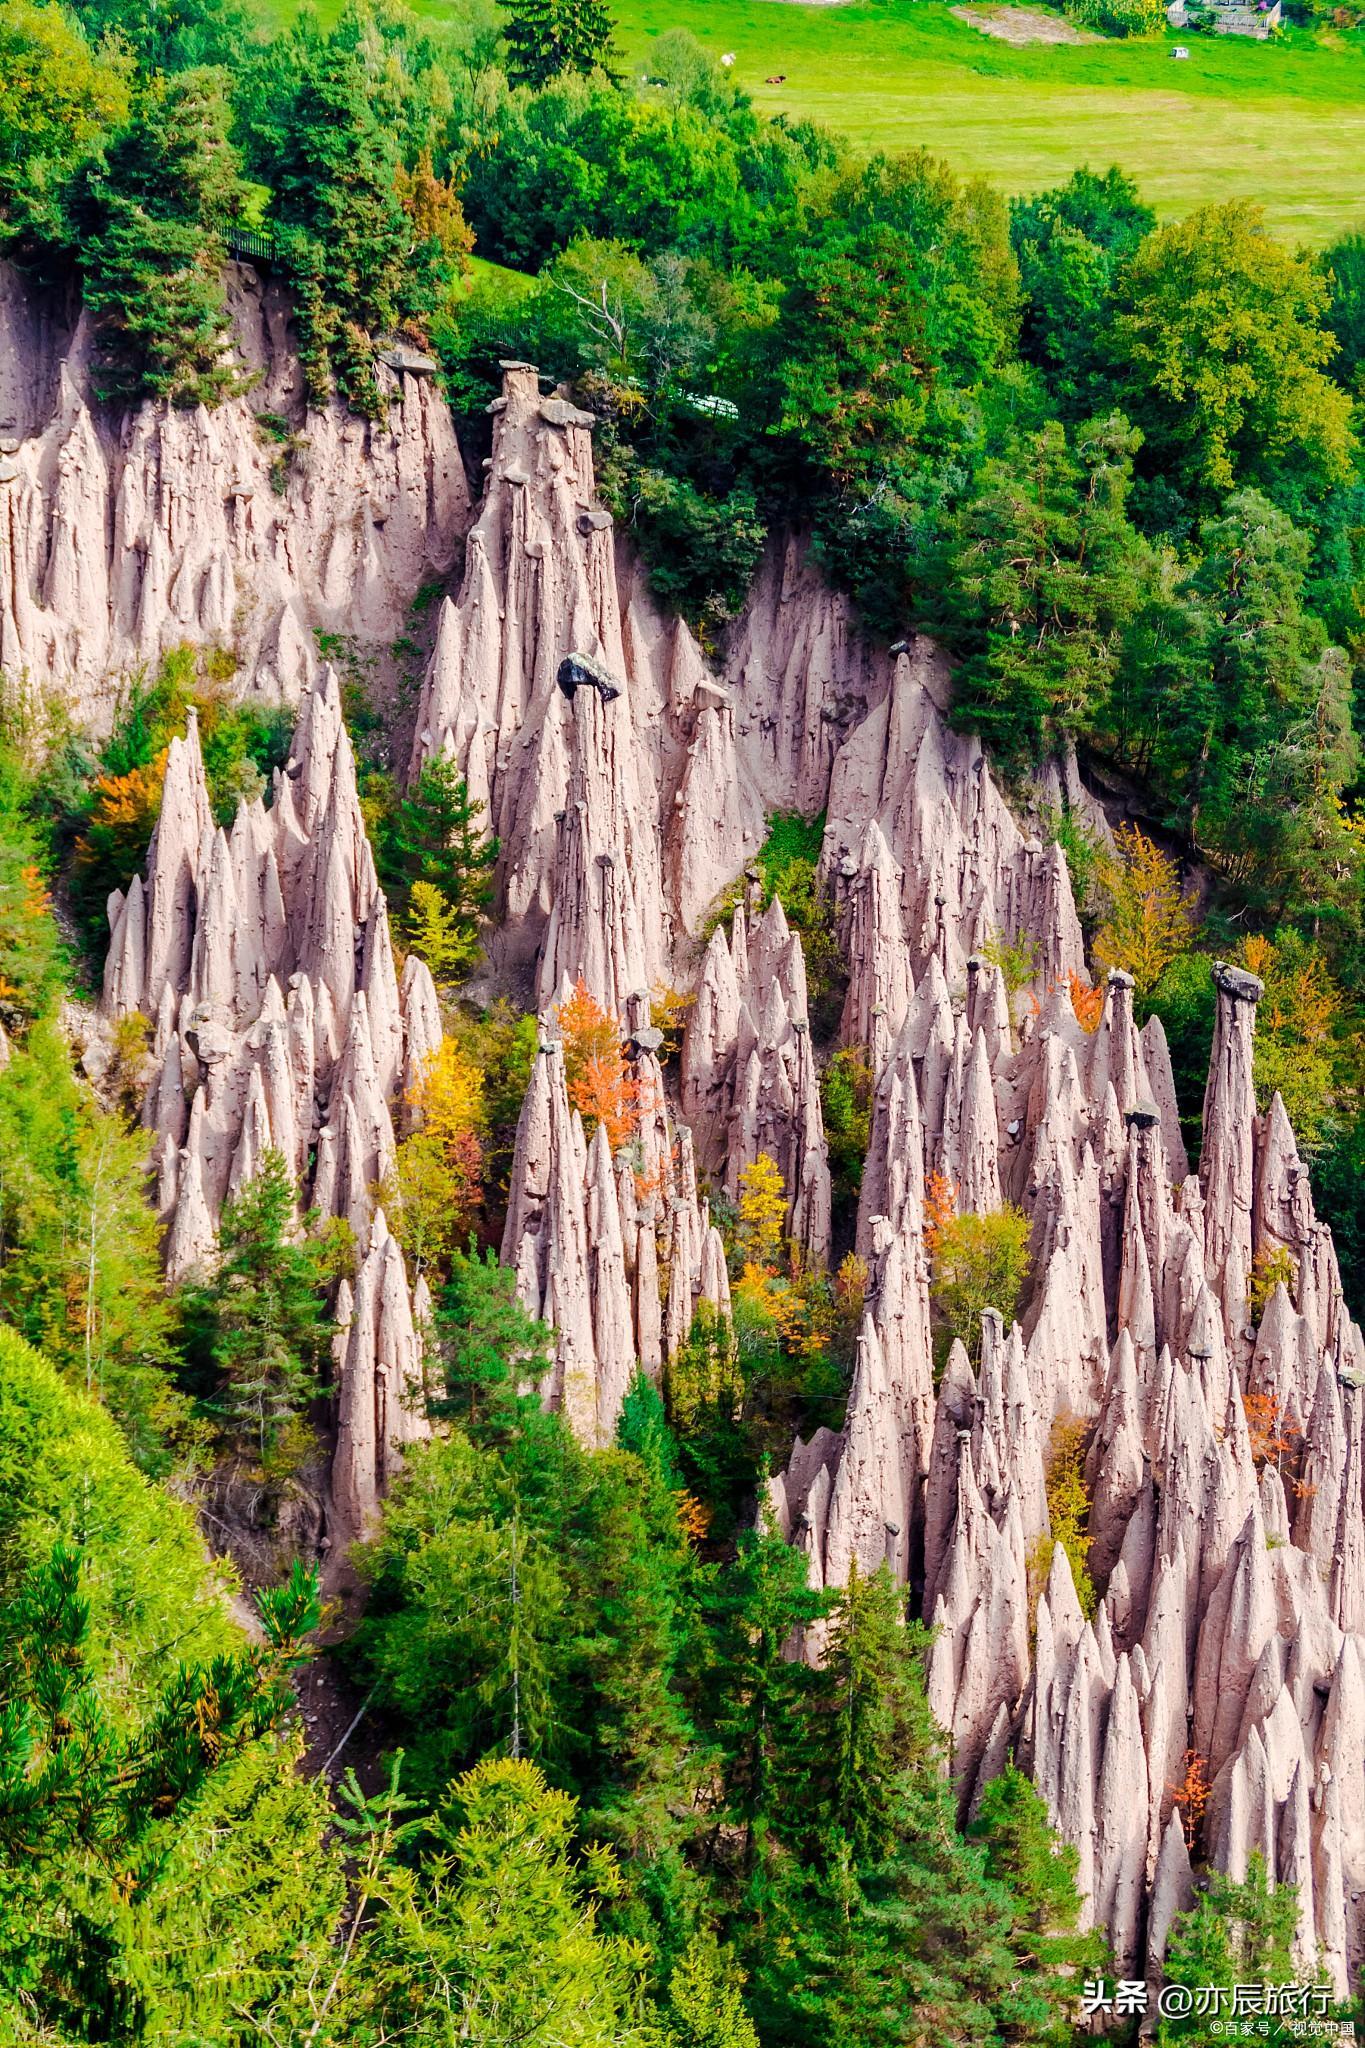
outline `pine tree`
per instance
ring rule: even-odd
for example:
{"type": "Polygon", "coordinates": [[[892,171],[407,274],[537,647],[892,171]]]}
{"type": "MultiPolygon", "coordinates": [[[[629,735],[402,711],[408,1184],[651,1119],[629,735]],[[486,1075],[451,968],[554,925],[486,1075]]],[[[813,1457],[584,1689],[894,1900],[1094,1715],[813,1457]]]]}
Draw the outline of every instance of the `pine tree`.
{"type": "Polygon", "coordinates": [[[402,293],[410,230],[397,190],[398,139],[384,118],[383,101],[363,50],[335,35],[313,53],[294,94],[276,158],[267,165],[274,185],[278,245],[293,275],[301,333],[300,355],[313,397],[324,399],[334,379],[349,403],[374,416],[382,405],[374,377],[372,337],[394,325],[402,293]]]}
{"type": "Polygon", "coordinates": [[[665,2010],[671,2048],[759,2048],[758,2038],[743,2002],[743,1975],[726,1949],[718,1945],[713,1934],[703,1930],[694,1935],[669,1977],[665,2010]]]}
{"type": "Polygon", "coordinates": [[[368,1803],[353,1782],[350,1796],[360,1818],[354,1840],[366,1901],[379,1900],[351,1960],[343,1958],[329,2039],[402,2041],[426,2048],[456,2040],[483,2048],[514,2042],[573,2042],[576,2048],[653,2048],[659,2037],[641,1999],[644,1954],[636,1945],[600,1930],[600,1907],[619,1892],[620,1874],[609,1850],[576,1848],[577,1812],[573,1796],[549,1785],[539,1769],[527,1761],[489,1757],[454,1782],[428,1829],[430,1848],[417,1870],[402,1853],[403,1826],[389,1815],[389,1794],[368,1803]],[[366,1835],[375,1839],[378,1853],[367,1853],[366,1835]]]}
{"type": "Polygon", "coordinates": [[[201,70],[154,77],[145,87],[128,124],[84,177],[75,208],[80,227],[85,300],[97,320],[102,348],[96,375],[102,397],[159,396],[181,403],[213,402],[237,385],[221,271],[224,253],[218,226],[234,210],[240,188],[235,155],[228,140],[230,113],[219,71],[201,70]]]}
{"type": "Polygon", "coordinates": [[[1079,1933],[1078,1851],[1060,1839],[1050,1821],[1044,1801],[1027,1778],[1012,1763],[984,1789],[968,1835],[985,1843],[987,1877],[1008,1887],[1015,1908],[1011,1944],[1025,1964],[997,2007],[1010,2037],[1065,2044],[1074,2039],[1074,1994],[1076,1984],[1103,1971],[1106,1945],[1098,1932],[1079,1933]]]}
{"type": "MultiPolygon", "coordinates": [[[[1221,1872],[1211,1871],[1192,1907],[1175,1919],[1165,1957],[1165,1975],[1169,1983],[1193,1987],[1295,1982],[1300,1976],[1292,1955],[1298,1920],[1297,1888],[1272,1883],[1261,1851],[1251,1852],[1245,1877],[1240,1882],[1221,1872]]],[[[1193,2012],[1188,2018],[1162,2019],[1158,2033],[1159,2043],[1186,2042],[1209,2048],[1215,2038],[1210,2018],[1193,2012]]]]}
{"type": "MultiPolygon", "coordinates": [[[[818,1622],[832,1605],[830,1597],[810,1589],[804,1557],[771,1528],[741,1534],[733,1564],[702,1592],[703,1617],[709,1637],[708,1655],[699,1677],[703,1713],[720,1755],[724,1824],[739,1831],[739,1871],[752,1874],[758,1848],[785,1813],[791,1817],[801,1743],[801,1706],[811,1680],[808,1668],[787,1655],[793,1634],[818,1622]]],[[[718,1833],[713,1839],[717,1854],[722,1850],[718,1833]]]]}
{"type": "Polygon", "coordinates": [[[518,0],[509,10],[504,36],[508,52],[508,72],[512,82],[538,89],[567,70],[587,74],[595,68],[607,69],[611,54],[615,22],[602,0],[518,0]]]}
{"type": "Polygon", "coordinates": [[[493,896],[492,876],[500,848],[483,825],[483,805],[471,799],[452,759],[443,753],[428,760],[387,819],[381,821],[377,846],[380,874],[386,888],[402,903],[411,941],[437,975],[466,976],[479,958],[480,925],[493,896]]]}
{"type": "Polygon", "coordinates": [[[225,1207],[220,1228],[220,1262],[215,1272],[188,1285],[182,1302],[189,1355],[214,1378],[207,1405],[220,1419],[230,1439],[254,1445],[262,1466],[279,1475],[306,1451],[297,1428],[310,1402],[325,1390],[320,1373],[329,1353],[331,1329],[322,1290],[333,1249],[331,1242],[294,1236],[294,1188],[287,1164],[281,1154],[267,1151],[257,1173],[225,1207]]]}
{"type": "Polygon", "coordinates": [[[892,1849],[903,1815],[904,1775],[937,1763],[942,1741],[925,1698],[919,1663],[927,1639],[923,1630],[906,1624],[904,1598],[884,1565],[872,1578],[861,1573],[855,1561],[833,1616],[826,1654],[816,1684],[809,1798],[803,1804],[816,1831],[836,1828],[847,1841],[858,1865],[877,1861],[892,1849]]]}
{"type": "Polygon", "coordinates": [[[429,1412],[453,1419],[475,1443],[498,1444],[514,1430],[526,1403],[539,1403],[538,1384],[551,1365],[547,1327],[527,1313],[516,1290],[515,1276],[490,1250],[452,1255],[449,1280],[438,1298],[432,1330],[432,1352],[440,1380],[428,1389],[429,1412]]]}

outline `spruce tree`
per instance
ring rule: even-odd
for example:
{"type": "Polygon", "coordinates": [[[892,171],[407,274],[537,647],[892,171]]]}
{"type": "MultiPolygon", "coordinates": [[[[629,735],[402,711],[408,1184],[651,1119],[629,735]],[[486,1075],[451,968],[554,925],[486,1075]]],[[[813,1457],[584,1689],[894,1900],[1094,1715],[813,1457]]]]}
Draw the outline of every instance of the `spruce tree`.
{"type": "Polygon", "coordinates": [[[902,1597],[884,1567],[870,1579],[854,1571],[835,1608],[824,1664],[807,1693],[799,1776],[784,1829],[803,1866],[782,1873],[765,1942],[753,1951],[756,2006],[764,2031],[803,2048],[836,2048],[854,2039],[864,2048],[900,2048],[997,2040],[1051,2045],[1069,2038],[1075,2011],[1075,1965],[1098,1960],[1097,1947],[1068,1939],[1079,1911],[1073,1863],[1048,1831],[1044,1812],[1022,1780],[1009,1783],[981,1843],[960,1834],[942,1736],[929,1710],[922,1673],[924,1632],[904,1626],[902,1597]]]}
{"type": "Polygon", "coordinates": [[[925,1697],[918,1661],[927,1640],[924,1630],[906,1624],[903,1595],[884,1566],[870,1578],[860,1572],[855,1561],[834,1617],[826,1657],[816,1680],[818,1706],[811,1718],[815,1729],[810,1811],[816,1827],[839,1829],[860,1866],[878,1859],[891,1850],[904,1815],[905,1775],[936,1764],[942,1741],[925,1697]]]}
{"type": "Polygon", "coordinates": [[[723,1796],[713,1836],[713,1853],[729,1860],[729,1840],[738,1840],[738,1875],[751,1876],[759,1847],[799,1809],[798,1778],[802,1746],[801,1706],[812,1681],[808,1668],[789,1654],[795,1634],[817,1623],[829,1610],[831,1598],[810,1588],[804,1556],[770,1527],[740,1535],[734,1562],[703,1590],[702,1607],[708,1645],[698,1678],[701,1708],[717,1750],[723,1796]]]}
{"type": "Polygon", "coordinates": [[[73,208],[80,236],[85,300],[96,319],[100,345],[95,377],[101,397],[164,397],[179,403],[213,403],[237,385],[221,271],[225,252],[219,229],[235,209],[240,190],[236,157],[228,139],[230,112],[219,71],[200,70],[153,78],[143,89],[128,124],[84,176],[73,208]]]}
{"type": "Polygon", "coordinates": [[[431,1335],[431,1361],[435,1369],[428,1387],[428,1411],[455,1421],[474,1442],[484,1445],[503,1444],[516,1429],[528,1403],[539,1404],[538,1384],[551,1365],[546,1326],[527,1313],[516,1290],[515,1275],[490,1251],[471,1251],[452,1255],[450,1277],[437,1302],[431,1335]]]}
{"type": "Polygon", "coordinates": [[[500,846],[484,827],[482,803],[472,800],[453,760],[442,753],[428,760],[379,830],[378,862],[383,883],[403,908],[416,945],[437,973],[469,974],[478,959],[480,924],[493,897],[492,877],[500,846]],[[441,934],[440,958],[431,960],[428,942],[433,929],[441,934]]]}
{"type": "Polygon", "coordinates": [[[509,13],[504,35],[508,53],[508,73],[513,82],[538,89],[567,70],[586,74],[597,68],[607,69],[615,23],[602,0],[517,0],[509,13]]]}
{"type": "MultiPolygon", "coordinates": [[[[1240,1882],[1221,1872],[1211,1871],[1192,1907],[1176,1919],[1169,1938],[1164,1971],[1170,1984],[1232,1988],[1238,1984],[1293,1983],[1301,1979],[1292,1954],[1299,1912],[1297,1888],[1271,1882],[1261,1851],[1250,1853],[1245,1877],[1240,1882]]],[[[1192,2048],[1213,2048],[1218,2007],[1212,2005],[1206,2015],[1195,2012],[1184,2018],[1162,2018],[1158,2042],[1192,2044],[1192,2048]]]]}
{"type": "Polygon", "coordinates": [[[1009,1889],[1015,1911],[1011,1945],[1025,1965],[998,2008],[1012,2037],[1064,2043],[1073,2040],[1074,1987],[1086,1977],[1099,1975],[1105,1966],[1105,1944],[1100,1933],[1078,1931],[1081,1898],[1077,1886],[1079,1856],[1075,1847],[1062,1841],[1051,1824],[1044,1801],[1029,1780],[1012,1764],[986,1786],[967,1834],[985,1845],[987,1877],[1009,1889]]]}
{"type": "Polygon", "coordinates": [[[328,1241],[294,1236],[294,1186],[283,1156],[273,1151],[265,1154],[258,1172],[224,1209],[220,1231],[220,1263],[211,1276],[191,1282],[182,1298],[187,1347],[191,1360],[208,1369],[213,1379],[206,1405],[221,1421],[230,1441],[254,1448],[260,1463],[277,1475],[304,1453],[296,1426],[312,1400],[325,1391],[321,1373],[329,1352],[331,1327],[322,1291],[331,1252],[328,1241]]]}
{"type": "Polygon", "coordinates": [[[382,405],[374,376],[372,337],[394,325],[401,297],[409,225],[397,194],[398,140],[383,117],[382,100],[363,53],[334,36],[317,52],[294,97],[276,161],[271,162],[279,247],[293,275],[301,334],[300,355],[313,397],[325,398],[334,381],[355,408],[376,417],[382,405]]]}

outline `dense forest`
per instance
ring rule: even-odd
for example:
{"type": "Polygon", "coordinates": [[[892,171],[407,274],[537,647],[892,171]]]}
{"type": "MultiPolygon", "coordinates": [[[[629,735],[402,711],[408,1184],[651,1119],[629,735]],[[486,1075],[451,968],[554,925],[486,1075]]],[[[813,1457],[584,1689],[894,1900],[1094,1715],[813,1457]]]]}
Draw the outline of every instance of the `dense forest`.
{"type": "MultiPolygon", "coordinates": [[[[123,1018],[92,1088],[61,1017],[99,971],[109,898],[146,859],[170,743],[194,705],[219,823],[286,758],[289,719],[235,694],[230,652],[183,650],[117,686],[118,716],[100,739],[8,691],[0,755],[0,1588],[0,2042],[522,2043],[727,2048],[1071,2041],[1083,1982],[1108,1968],[1102,1937],[1080,1931],[1076,1865],[1026,1776],[1009,1767],[960,1815],[925,1689],[925,1639],[887,1571],[815,1594],[802,1555],[754,1517],[763,1479],[800,1430],[841,1421],[866,1271],[852,1251],[827,1275],[788,1256],[783,1185],[761,1160],[719,1219],[729,1258],[734,1324],[699,1315],[663,1389],[636,1377],[612,1448],[589,1451],[527,1391],[549,1353],[496,1254],[516,1119],[537,1047],[534,1017],[459,996],[480,955],[494,853],[462,783],[438,760],[400,792],[361,673],[347,679],[365,815],[396,928],[441,984],[447,1030],[382,1198],[434,1301],[427,1401],[442,1431],[409,1456],[341,1621],[301,1563],[251,1595],[201,1548],[193,1508],[286,1534],[306,1507],[332,1365],[327,1295],[356,1249],[342,1223],[299,1233],[286,1164],[276,1154],[224,1212],[219,1265],[167,1291],[146,1186],[147,1018],[123,1018]],[[360,1774],[306,1771],[292,1685],[323,1654],[370,1714],[360,1774]],[[812,1628],[826,1643],[817,1667],[786,1654],[812,1628]]],[[[0,254],[94,316],[100,398],[211,406],[250,387],[230,348],[225,263],[244,235],[290,291],[310,397],[382,414],[376,354],[399,338],[434,357],[476,469],[504,358],[535,362],[595,415],[599,488],[653,580],[710,652],[739,613],[769,537],[797,529],[880,643],[928,632],[956,657],[953,715],[1029,803],[1039,767],[1070,752],[1120,827],[1112,842],[1070,809],[1051,811],[1096,963],[1132,972],[1139,1015],[1164,1019],[1185,1119],[1196,1130],[1214,1020],[1209,960],[1236,960],[1263,979],[1255,1085],[1288,1107],[1355,1314],[1365,1311],[1365,813],[1359,812],[1365,647],[1365,234],[1311,257],[1274,240],[1250,199],[1162,225],[1116,169],[1014,203],[925,155],[868,158],[811,125],[767,120],[686,32],[659,36],[645,76],[622,76],[597,0],[472,1],[439,32],[368,0],[267,33],[231,0],[9,0],[0,16],[0,254]]],[[[1293,1978],[1294,1898],[1255,1863],[1240,1881],[1213,1874],[1171,1937],[1165,1974],[1189,1986],[1293,1978]]],[[[934,1293],[943,1349],[1019,1298],[1029,1259],[1021,1216],[933,1218],[934,1293]]],[[[814,1016],[840,996],[841,952],[818,875],[821,821],[779,815],[756,866],[806,944],[814,1016]]],[[[561,1012],[571,1099],[589,1131],[628,1129],[635,1109],[615,1023],[581,987],[561,1012]]],[[[827,1061],[821,1087],[843,1251],[868,1140],[873,1075],[847,1050],[827,1061]]],[[[1061,1456],[1049,1505],[1086,1599],[1079,1472],[1061,1456]]],[[[997,964],[1013,990],[1031,979],[1027,947],[999,942],[997,964]]],[[[261,412],[257,427],[288,468],[291,422],[261,412]]],[[[1162,2023],[1162,2039],[1213,2040],[1199,2017],[1162,2023]]]]}

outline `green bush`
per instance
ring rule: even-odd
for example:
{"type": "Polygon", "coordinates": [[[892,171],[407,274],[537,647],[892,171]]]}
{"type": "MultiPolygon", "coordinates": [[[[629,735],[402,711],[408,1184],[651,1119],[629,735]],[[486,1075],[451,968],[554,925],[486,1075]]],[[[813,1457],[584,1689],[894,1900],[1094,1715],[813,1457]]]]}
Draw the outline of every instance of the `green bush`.
{"type": "Polygon", "coordinates": [[[752,489],[739,487],[720,498],[708,497],[687,479],[643,466],[633,474],[627,511],[649,570],[652,587],[665,604],[681,612],[703,631],[732,621],[743,607],[762,554],[766,533],[752,489]]]}
{"type": "Polygon", "coordinates": [[[1162,0],[1066,0],[1065,12],[1072,20],[1106,34],[1121,38],[1160,34],[1165,26],[1165,8],[1162,0]]]}
{"type": "Polygon", "coordinates": [[[822,1108],[832,1174],[837,1192],[847,1200],[857,1200],[868,1149],[875,1078],[862,1049],[846,1048],[838,1052],[826,1070],[821,1085],[822,1108]]]}
{"type": "Polygon", "coordinates": [[[931,1287],[934,1303],[948,1340],[959,1339],[974,1363],[981,1355],[983,1313],[989,1308],[999,1313],[1007,1328],[1017,1313],[1020,1297],[1030,1267],[1028,1218],[1011,1204],[991,1214],[967,1213],[947,1218],[935,1231],[931,1287]]]}

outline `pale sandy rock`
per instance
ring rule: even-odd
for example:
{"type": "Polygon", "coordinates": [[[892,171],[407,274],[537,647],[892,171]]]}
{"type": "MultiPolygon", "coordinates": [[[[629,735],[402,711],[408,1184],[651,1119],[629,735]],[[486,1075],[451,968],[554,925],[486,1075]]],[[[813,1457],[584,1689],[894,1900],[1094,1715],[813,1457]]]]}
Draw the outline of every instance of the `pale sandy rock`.
{"type": "Polygon", "coordinates": [[[1084,968],[1082,941],[1060,851],[1026,840],[995,789],[976,740],[949,733],[942,716],[950,688],[945,661],[922,637],[898,657],[889,688],[843,743],[829,782],[825,861],[831,872],[858,852],[867,823],[875,818],[893,858],[902,870],[904,927],[913,963],[923,965],[933,954],[951,979],[964,976],[967,957],[995,932],[1010,938],[1026,932],[1037,942],[1040,978],[1046,986],[1084,968]]]}
{"type": "MultiPolygon", "coordinates": [[[[1256,1847],[1301,1894],[1300,1952],[1315,1942],[1339,1984],[1364,1961],[1365,1776],[1359,1634],[1365,1627],[1365,1355],[1282,1103],[1258,1118],[1251,1071],[1257,983],[1222,966],[1199,1179],[1188,1176],[1169,1055],[1158,1020],[1137,1031],[1128,976],[1110,975],[1097,1033],[1081,1031],[1067,990],[1086,965],[1063,859],[1011,816],[977,743],[951,731],[949,665],[926,640],[871,650],[796,547],[774,547],[715,676],[685,628],[662,617],[594,494],[589,419],[515,365],[496,411],[489,479],[458,589],[440,608],[411,762],[449,753],[501,839],[490,985],[540,995],[541,1043],[519,1121],[503,1250],[523,1301],[554,1333],[545,1394],[588,1444],[609,1442],[633,1370],[662,1377],[702,1304],[729,1313],[725,1248],[706,1205],[766,1152],[784,1175],[790,1231],[816,1264],[832,1251],[830,1187],[804,951],[778,903],[754,916],[765,811],[827,812],[821,872],[851,974],[840,1035],[867,1050],[877,1080],[855,1240],[869,1280],[844,1426],[797,1444],[764,1503],[819,1587],[887,1562],[937,1628],[927,1679],[966,1808],[1014,1747],[1079,1856],[1088,1912],[1108,1927],[1120,1968],[1157,1967],[1192,1878],[1173,1793],[1197,1747],[1213,1779],[1206,1844],[1234,1872],[1256,1847]],[[935,1391],[923,1190],[929,1170],[947,1174],[961,1210],[1024,1209],[1032,1263],[1015,1327],[986,1314],[978,1376],[955,1346],[935,1391]],[[580,976],[618,1020],[643,1104],[637,1133],[615,1158],[570,1105],[553,1009],[580,976]],[[1087,1622],[1060,1543],[1030,1633],[1028,1565],[1048,1527],[1047,1461],[1057,1417],[1086,1428],[1090,1567],[1104,1598],[1087,1622]],[[693,990],[677,1081],[661,1066],[648,992],[662,979],[693,990]],[[1297,1270],[1249,1333],[1245,1292],[1253,1254],[1285,1247],[1297,1270]],[[988,949],[995,938],[1033,943],[1038,978],[1011,1008],[988,949]],[[1257,1469],[1243,1391],[1274,1400],[1289,1449],[1257,1469]],[[745,901],[705,936],[714,909],[745,901]]],[[[334,678],[304,694],[290,761],[265,804],[243,805],[228,832],[212,820],[194,728],[171,750],[163,815],[145,875],[111,898],[105,1013],[140,1008],[155,1025],[147,1120],[172,1273],[211,1261],[220,1206],[276,1147],[300,1179],[300,1204],[350,1216],[365,1252],[338,1304],[337,1530],[362,1534],[414,1431],[422,1320],[374,1196],[442,1021],[430,974],[410,959],[399,982],[334,678]]],[[[134,600],[71,540],[120,491],[150,537],[139,601],[151,621],[174,615],[190,539],[144,514],[72,371],[24,397],[66,455],[40,482],[57,515],[50,598],[13,600],[47,666],[62,653],[37,614],[81,604],[114,621],[134,600]]],[[[327,604],[351,577],[364,620],[383,570],[383,525],[433,519],[400,461],[385,519],[362,506],[356,535],[315,572],[327,604]]],[[[233,599],[218,567],[189,606],[203,624],[233,599]]],[[[182,432],[159,419],[139,429],[144,472],[182,432]]],[[[404,440],[435,432],[427,398],[404,389],[404,440]]],[[[821,1655],[818,1630],[791,1652],[821,1655]]]]}
{"type": "Polygon", "coordinates": [[[1214,1042],[1204,1106],[1200,1180],[1204,1196],[1207,1268],[1234,1342],[1239,1344],[1245,1320],[1246,1287],[1253,1254],[1252,1221],[1256,1111],[1251,1055],[1255,1007],[1263,990],[1254,976],[1220,963],[1214,973],[1218,993],[1214,1042]]]}
{"type": "Polygon", "coordinates": [[[840,1025],[841,1043],[864,1050],[875,1078],[879,1075],[904,1022],[913,992],[913,979],[901,916],[902,875],[875,820],[869,821],[859,853],[857,870],[850,883],[842,943],[850,977],[840,1025]]]}
{"type": "Polygon", "coordinates": [[[415,1321],[401,1251],[388,1229],[382,1210],[375,1212],[353,1291],[346,1285],[338,1303],[339,1340],[344,1333],[344,1350],[340,1359],[337,1442],[332,1471],[333,1526],[344,1541],[354,1541],[372,1532],[380,1498],[395,1474],[403,1447],[428,1435],[422,1384],[420,1325],[415,1321]]]}
{"type": "Polygon", "coordinates": [[[796,541],[770,547],[742,617],[731,631],[725,651],[725,669],[735,691],[737,736],[742,759],[767,811],[791,809],[813,817],[825,806],[836,753],[871,705],[887,695],[891,662],[857,630],[850,602],[829,588],[796,541]]]}
{"type": "Polygon", "coordinates": [[[26,366],[16,385],[6,373],[17,445],[13,478],[0,493],[0,665],[38,690],[58,692],[77,714],[107,728],[114,707],[106,681],[187,642],[233,648],[241,689],[292,702],[317,669],[314,629],[351,634],[388,647],[418,587],[450,570],[469,516],[468,492],[451,416],[431,378],[378,372],[392,403],[385,420],[370,424],[334,404],[306,414],[285,335],[285,306],[276,286],[262,287],[254,272],[230,265],[239,342],[266,377],[266,387],[210,410],[150,402],[121,413],[95,403],[89,384],[94,325],[86,313],[67,329],[42,292],[7,265],[0,269],[0,357],[22,350],[26,366]],[[255,423],[259,409],[284,411],[300,440],[277,491],[270,474],[282,451],[255,423]]]}
{"type": "Polygon", "coordinates": [[[1193,1877],[1181,1816],[1173,1811],[1163,1833],[1148,1906],[1147,1959],[1149,1972],[1158,1973],[1165,1956],[1167,1942],[1172,1924],[1193,1902],[1193,1877]]]}
{"type": "Polygon", "coordinates": [[[1109,1933],[1116,1968],[1122,1976],[1134,1975],[1144,1902],[1147,1843],[1147,1763],[1137,1701],[1127,1656],[1119,1658],[1111,1694],[1096,1804],[1096,1860],[1095,1918],[1109,1933]]]}

